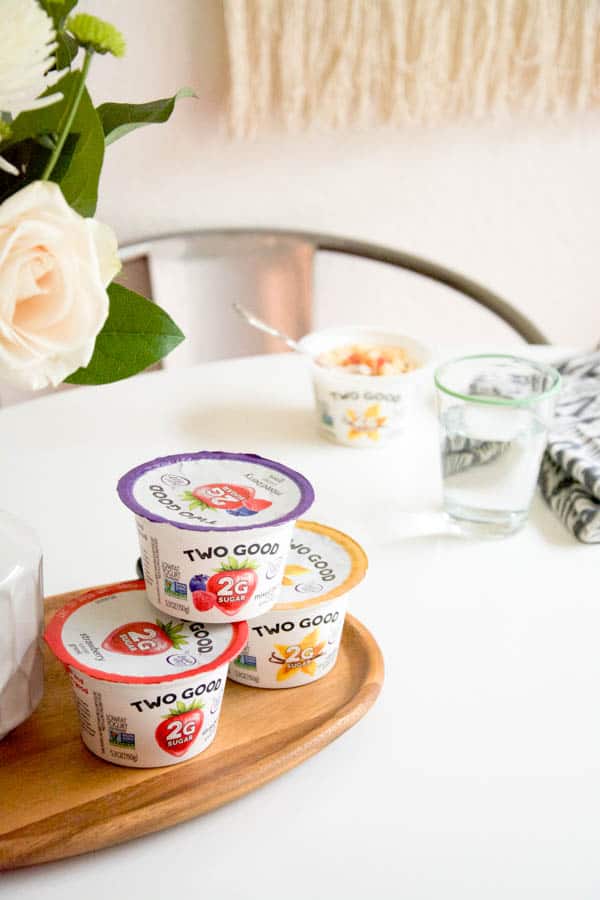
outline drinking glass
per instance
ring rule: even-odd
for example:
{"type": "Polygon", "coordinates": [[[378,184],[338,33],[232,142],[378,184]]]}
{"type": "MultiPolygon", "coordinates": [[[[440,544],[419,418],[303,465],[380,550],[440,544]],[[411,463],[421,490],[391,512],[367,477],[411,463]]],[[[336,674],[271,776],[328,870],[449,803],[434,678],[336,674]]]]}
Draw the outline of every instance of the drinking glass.
{"type": "Polygon", "coordinates": [[[560,384],[560,374],[550,366],[509,355],[479,355],[454,359],[443,364],[435,372],[440,429],[444,508],[463,531],[482,535],[503,536],[518,530],[525,524],[535,487],[560,384]]]}

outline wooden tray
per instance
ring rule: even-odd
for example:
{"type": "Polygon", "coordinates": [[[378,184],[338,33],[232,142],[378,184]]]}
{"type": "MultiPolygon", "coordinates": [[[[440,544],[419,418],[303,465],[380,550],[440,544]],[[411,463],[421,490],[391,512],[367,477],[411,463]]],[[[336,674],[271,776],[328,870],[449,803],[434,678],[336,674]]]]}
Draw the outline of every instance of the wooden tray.
{"type": "MultiPolygon", "coordinates": [[[[61,664],[45,649],[46,681],[45,697],[35,714],[0,742],[0,871],[64,858],[111,845],[158,830],[205,813],[256,788],[313,755],[356,723],[374,703],[383,682],[383,660],[378,646],[364,625],[348,615],[335,670],[314,685],[286,690],[256,689],[228,682],[217,736],[212,745],[195,759],[170,767],[150,769],[123,768],[104,762],[89,752],[82,744],[70,684],[61,664]]],[[[80,592],[47,599],[47,616],[80,592]]]]}

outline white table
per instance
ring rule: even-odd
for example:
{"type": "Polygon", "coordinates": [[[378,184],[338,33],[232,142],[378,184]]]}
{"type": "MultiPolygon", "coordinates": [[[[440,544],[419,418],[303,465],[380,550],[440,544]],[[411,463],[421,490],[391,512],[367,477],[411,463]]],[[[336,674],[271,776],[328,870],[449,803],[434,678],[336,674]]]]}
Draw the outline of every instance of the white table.
{"type": "Polygon", "coordinates": [[[133,898],[213,897],[225,900],[270,896],[431,900],[555,900],[599,897],[600,718],[598,714],[600,608],[597,550],[577,544],[537,497],[527,529],[503,541],[478,542],[435,532],[440,490],[436,426],[431,394],[426,396],[404,441],[388,449],[362,452],[327,444],[315,435],[311,394],[303,359],[291,354],[207,364],[94,389],[67,392],[0,412],[2,506],[23,516],[39,530],[45,551],[47,594],[134,576],[137,547],[133,517],[119,502],[114,487],[119,476],[136,463],[162,454],[203,448],[253,451],[281,460],[305,473],[314,483],[318,498],[309,516],[349,532],[363,543],[370,557],[370,575],[351,599],[351,610],[371,628],[385,653],[386,680],[381,697],[366,718],[323,752],[267,786],[208,815],[151,836],[93,854],[0,877],[0,895],[25,900],[97,900],[116,893],[133,898]]]}

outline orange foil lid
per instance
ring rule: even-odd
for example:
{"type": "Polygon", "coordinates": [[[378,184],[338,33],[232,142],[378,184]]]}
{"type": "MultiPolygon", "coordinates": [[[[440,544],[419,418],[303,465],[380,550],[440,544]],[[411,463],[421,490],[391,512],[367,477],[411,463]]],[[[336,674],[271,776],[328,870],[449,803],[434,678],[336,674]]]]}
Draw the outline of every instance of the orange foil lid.
{"type": "Polygon", "coordinates": [[[329,601],[347,592],[363,580],[367,570],[368,560],[363,548],[347,535],[331,527],[314,522],[298,521],[293,532],[290,549],[285,566],[279,602],[275,605],[274,610],[297,609],[319,605],[329,601]]]}

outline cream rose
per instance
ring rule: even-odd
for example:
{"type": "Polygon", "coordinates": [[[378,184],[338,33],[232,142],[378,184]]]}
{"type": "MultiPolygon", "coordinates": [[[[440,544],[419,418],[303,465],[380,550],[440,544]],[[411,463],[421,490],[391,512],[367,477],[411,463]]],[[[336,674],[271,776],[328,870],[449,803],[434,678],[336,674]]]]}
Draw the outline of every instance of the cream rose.
{"type": "Polygon", "coordinates": [[[33,182],[0,204],[0,379],[17,386],[35,390],[58,384],[79,367],[87,365],[92,355],[96,337],[107,317],[109,304],[106,288],[120,268],[116,239],[110,228],[94,220],[81,217],[67,204],[59,187],[52,182],[33,182]]]}

